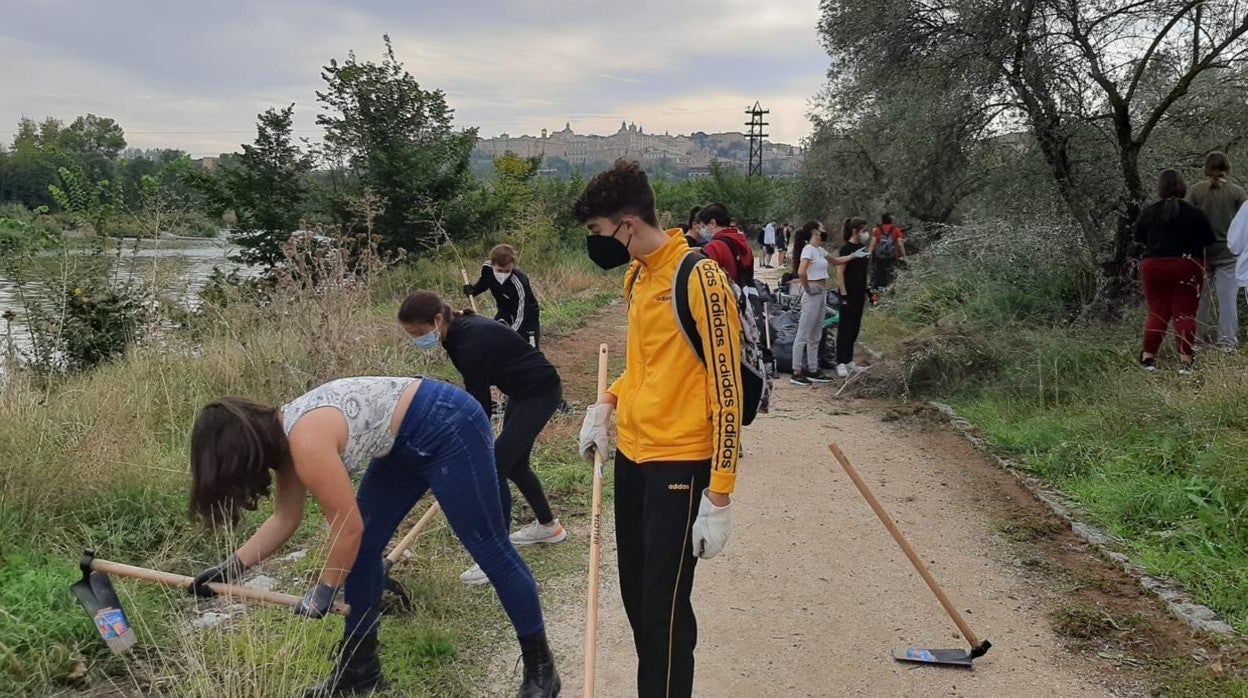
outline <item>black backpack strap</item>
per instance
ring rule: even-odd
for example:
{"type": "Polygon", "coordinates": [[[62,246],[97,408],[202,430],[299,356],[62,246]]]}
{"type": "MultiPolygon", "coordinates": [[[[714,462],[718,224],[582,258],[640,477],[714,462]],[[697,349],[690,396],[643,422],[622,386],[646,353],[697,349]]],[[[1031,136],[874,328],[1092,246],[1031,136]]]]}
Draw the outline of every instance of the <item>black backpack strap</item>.
{"type": "Polygon", "coordinates": [[[689,301],[688,281],[698,263],[709,258],[697,251],[691,251],[681,261],[674,277],[672,298],[676,316],[683,335],[705,367],[706,361],[700,336],[691,309],[689,301]]]}

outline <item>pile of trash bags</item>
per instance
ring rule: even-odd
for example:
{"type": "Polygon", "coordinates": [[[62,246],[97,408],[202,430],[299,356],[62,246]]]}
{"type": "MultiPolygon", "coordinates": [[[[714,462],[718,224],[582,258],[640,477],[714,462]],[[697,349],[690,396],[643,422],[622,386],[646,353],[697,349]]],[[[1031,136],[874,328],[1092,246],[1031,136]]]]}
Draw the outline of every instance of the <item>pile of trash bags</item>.
{"type": "MultiPolygon", "coordinates": [[[[766,306],[766,313],[760,308],[756,309],[756,317],[761,319],[766,315],[767,328],[760,328],[760,337],[770,337],[770,342],[766,349],[775,371],[779,373],[792,373],[793,345],[800,317],[800,298],[779,292],[773,292],[764,282],[756,281],[759,302],[766,306]]],[[[833,369],[836,365],[836,322],[838,318],[839,295],[829,292],[819,352],[819,369],[833,369]]]]}

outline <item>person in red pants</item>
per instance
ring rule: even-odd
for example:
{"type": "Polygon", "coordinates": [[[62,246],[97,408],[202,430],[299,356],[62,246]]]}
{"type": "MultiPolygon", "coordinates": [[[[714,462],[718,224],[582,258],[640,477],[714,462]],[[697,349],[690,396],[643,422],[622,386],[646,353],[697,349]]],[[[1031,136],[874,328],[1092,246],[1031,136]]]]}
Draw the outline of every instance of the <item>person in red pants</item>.
{"type": "Polygon", "coordinates": [[[1210,220],[1200,209],[1186,202],[1187,186],[1181,174],[1172,168],[1161,172],[1159,178],[1159,200],[1142,209],[1134,227],[1134,240],[1144,247],[1140,269],[1148,311],[1144,334],[1144,346],[1140,358],[1140,366],[1148,371],[1156,371],[1156,357],[1169,325],[1173,321],[1181,374],[1190,374],[1193,369],[1193,341],[1196,329],[1196,316],[1205,276],[1204,249],[1215,240],[1210,220]]]}

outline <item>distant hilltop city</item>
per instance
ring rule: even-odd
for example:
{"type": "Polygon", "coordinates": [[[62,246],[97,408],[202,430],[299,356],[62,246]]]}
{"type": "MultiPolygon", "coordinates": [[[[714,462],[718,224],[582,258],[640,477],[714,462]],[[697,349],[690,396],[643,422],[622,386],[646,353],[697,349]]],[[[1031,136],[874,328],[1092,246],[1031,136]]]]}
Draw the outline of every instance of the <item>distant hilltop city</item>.
{"type": "MultiPolygon", "coordinates": [[[[736,132],[714,133],[697,132],[690,135],[650,134],[636,124],[622,121],[619,130],[610,135],[576,134],[568,122],[562,130],[550,132],[543,128],[540,136],[502,134],[497,137],[479,139],[472,156],[474,169],[482,174],[491,168],[494,159],[507,153],[526,158],[542,157],[541,169],[545,174],[568,175],[575,171],[591,174],[621,157],[637,159],[649,173],[688,178],[705,176],[713,162],[743,169],[748,168],[749,144],[745,134],[736,132]]],[[[797,173],[803,156],[803,148],[764,141],[763,174],[775,176],[790,176],[797,173]]]]}

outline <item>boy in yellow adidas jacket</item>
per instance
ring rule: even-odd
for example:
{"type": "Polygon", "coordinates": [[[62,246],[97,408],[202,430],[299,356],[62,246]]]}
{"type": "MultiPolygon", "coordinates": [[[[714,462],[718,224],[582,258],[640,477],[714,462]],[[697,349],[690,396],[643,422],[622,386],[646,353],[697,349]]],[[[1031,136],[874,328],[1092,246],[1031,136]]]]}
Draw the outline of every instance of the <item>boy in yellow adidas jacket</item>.
{"type": "Polygon", "coordinates": [[[632,262],[627,275],[628,333],[625,371],[611,386],[604,400],[589,408],[580,436],[581,455],[591,459],[595,450],[607,455],[610,413],[617,412],[618,444],[614,467],[614,506],[621,594],[638,655],[638,695],[643,696],[691,696],[697,625],[690,599],[696,561],[716,556],[728,540],[731,518],[730,500],[739,459],[742,417],[740,321],[733,290],[723,270],[712,260],[700,260],[688,278],[688,300],[706,361],[704,365],[681,329],[673,304],[673,285],[680,262],[691,250],[679,229],[665,231],[658,226],[653,191],[637,162],[618,160],[612,169],[595,176],[575,206],[576,217],[588,227],[587,250],[592,261],[607,270],[632,262]]]}

